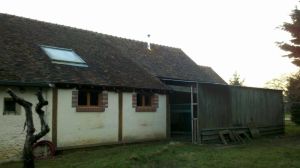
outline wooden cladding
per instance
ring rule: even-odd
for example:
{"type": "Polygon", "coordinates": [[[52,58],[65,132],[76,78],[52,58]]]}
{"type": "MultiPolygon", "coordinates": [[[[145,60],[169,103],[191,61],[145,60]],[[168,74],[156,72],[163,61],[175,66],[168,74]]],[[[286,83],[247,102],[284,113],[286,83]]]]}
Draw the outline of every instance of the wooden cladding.
{"type": "Polygon", "coordinates": [[[199,107],[198,105],[199,115],[198,117],[199,121],[199,128],[202,129],[225,128],[232,127],[240,127],[247,126],[249,122],[254,121],[258,127],[259,126],[284,125],[284,115],[282,101],[282,93],[281,91],[265,89],[230,86],[223,85],[203,84],[198,84],[199,107]]]}
{"type": "Polygon", "coordinates": [[[151,95],[137,93],[136,95],[136,93],[132,95],[132,107],[136,109],[136,112],[156,112],[156,111],[159,106],[159,102],[158,95],[153,94],[151,95]],[[150,103],[149,101],[147,97],[149,96],[150,98],[150,103]]]}
{"type": "Polygon", "coordinates": [[[106,110],[104,109],[108,107],[108,92],[104,91],[103,92],[99,92],[87,90],[81,91],[75,90],[77,91],[72,91],[72,107],[76,108],[76,111],[79,112],[103,112],[106,110]]]}

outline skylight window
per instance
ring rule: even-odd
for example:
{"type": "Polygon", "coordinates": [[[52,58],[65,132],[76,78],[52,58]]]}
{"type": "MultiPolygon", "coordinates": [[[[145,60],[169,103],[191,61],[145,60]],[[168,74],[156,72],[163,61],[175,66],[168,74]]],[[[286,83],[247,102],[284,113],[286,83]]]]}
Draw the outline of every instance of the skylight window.
{"type": "Polygon", "coordinates": [[[88,66],[84,60],[71,49],[61,48],[49,46],[41,45],[41,47],[43,50],[48,56],[52,61],[52,63],[62,64],[75,66],[88,67],[88,66]]]}

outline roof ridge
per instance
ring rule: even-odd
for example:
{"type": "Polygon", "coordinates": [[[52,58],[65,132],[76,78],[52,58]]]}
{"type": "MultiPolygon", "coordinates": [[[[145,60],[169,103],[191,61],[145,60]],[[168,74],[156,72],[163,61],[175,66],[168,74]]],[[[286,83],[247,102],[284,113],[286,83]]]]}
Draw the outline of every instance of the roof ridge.
{"type": "MultiPolygon", "coordinates": [[[[137,42],[148,44],[146,43],[148,42],[140,40],[136,39],[129,38],[125,37],[117,36],[118,35],[113,35],[101,33],[98,34],[100,34],[113,37],[113,38],[117,38],[123,40],[137,42]]],[[[177,49],[181,50],[181,48],[167,45],[163,44],[160,44],[151,42],[150,44],[153,45],[164,47],[170,48],[177,49]]],[[[90,30],[86,30],[82,29],[85,31],[89,31],[90,30]]],[[[96,32],[94,33],[99,33],[97,32],[96,32]]]]}
{"type": "Polygon", "coordinates": [[[208,68],[213,68],[211,66],[201,65],[198,64],[199,67],[208,68]]]}
{"type": "MultiPolygon", "coordinates": [[[[124,37],[119,36],[115,35],[107,34],[99,32],[93,30],[89,30],[77,27],[74,27],[57,23],[49,22],[40,20],[27,17],[14,15],[15,14],[1,13],[0,14],[1,15],[5,15],[18,18],[20,19],[24,19],[32,21],[37,22],[44,24],[50,24],[56,26],[58,26],[66,28],[75,30],[88,32],[93,33],[100,35],[114,37],[112,38],[117,38],[122,40],[136,42],[148,44],[146,43],[148,42],[144,41],[135,39],[124,37]]],[[[177,47],[166,45],[154,43],[151,43],[151,45],[159,46],[164,47],[170,48],[177,49],[181,50],[182,49],[177,47]]]]}

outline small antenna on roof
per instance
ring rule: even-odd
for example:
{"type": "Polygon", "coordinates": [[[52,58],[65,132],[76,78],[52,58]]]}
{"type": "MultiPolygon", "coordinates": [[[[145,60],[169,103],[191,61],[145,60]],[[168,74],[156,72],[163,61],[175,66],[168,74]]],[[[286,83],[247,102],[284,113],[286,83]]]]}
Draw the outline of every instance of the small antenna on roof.
{"type": "Polygon", "coordinates": [[[147,37],[148,37],[147,42],[147,46],[148,50],[151,50],[150,39],[150,34],[148,34],[147,37]]]}

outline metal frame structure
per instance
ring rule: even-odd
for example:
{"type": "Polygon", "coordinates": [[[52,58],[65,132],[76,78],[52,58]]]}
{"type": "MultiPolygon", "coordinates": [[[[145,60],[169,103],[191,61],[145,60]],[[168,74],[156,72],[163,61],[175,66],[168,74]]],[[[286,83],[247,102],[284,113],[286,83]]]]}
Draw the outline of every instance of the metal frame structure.
{"type": "Polygon", "coordinates": [[[174,82],[178,84],[181,83],[181,84],[185,84],[188,86],[184,86],[187,88],[190,87],[190,101],[191,119],[190,117],[191,123],[191,142],[195,144],[200,142],[201,143],[199,140],[202,139],[199,137],[198,116],[199,116],[198,113],[199,108],[198,107],[198,97],[199,99],[198,92],[198,82],[194,81],[190,81],[173,79],[161,79],[164,81],[169,81],[174,82]],[[196,98],[194,101],[194,94],[196,94],[196,98]]]}

